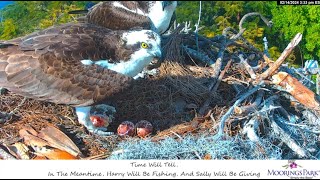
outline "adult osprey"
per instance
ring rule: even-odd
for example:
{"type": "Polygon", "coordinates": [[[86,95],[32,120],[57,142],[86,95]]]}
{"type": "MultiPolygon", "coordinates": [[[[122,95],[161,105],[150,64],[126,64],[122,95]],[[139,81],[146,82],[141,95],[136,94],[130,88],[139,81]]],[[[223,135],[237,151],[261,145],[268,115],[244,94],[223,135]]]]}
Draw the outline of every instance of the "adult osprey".
{"type": "Polygon", "coordinates": [[[165,33],[169,28],[175,17],[174,13],[177,5],[177,1],[105,1],[97,4],[87,10],[71,11],[70,14],[87,13],[85,17],[80,18],[80,20],[86,22],[99,25],[108,28],[116,30],[125,30],[130,29],[136,27],[141,27],[145,29],[150,29],[156,31],[161,34],[165,33]]]}
{"type": "Polygon", "coordinates": [[[98,104],[100,101],[113,94],[119,92],[130,84],[132,77],[138,74],[155,57],[161,57],[160,38],[158,34],[150,30],[115,31],[92,24],[84,23],[69,23],[62,25],[53,27],[19,38],[0,43],[0,86],[4,87],[13,92],[30,98],[62,104],[67,104],[75,107],[79,122],[87,127],[89,131],[102,135],[107,135],[111,133],[103,131],[106,129],[94,127],[89,118],[91,105],[98,104]]]}

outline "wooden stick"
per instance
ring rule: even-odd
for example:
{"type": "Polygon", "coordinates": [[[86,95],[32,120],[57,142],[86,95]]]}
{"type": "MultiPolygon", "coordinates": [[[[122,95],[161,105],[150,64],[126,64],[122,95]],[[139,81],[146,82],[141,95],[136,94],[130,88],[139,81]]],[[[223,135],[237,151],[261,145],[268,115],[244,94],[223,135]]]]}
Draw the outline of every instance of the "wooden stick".
{"type": "Polygon", "coordinates": [[[218,88],[222,80],[222,79],[224,76],[226,72],[230,67],[232,62],[232,60],[229,60],[223,71],[221,71],[221,72],[218,79],[217,80],[217,81],[213,88],[210,87],[211,92],[213,92],[217,91],[218,88]]]}
{"type": "Polygon", "coordinates": [[[252,80],[256,79],[257,76],[256,75],[252,67],[248,64],[247,59],[244,59],[242,54],[241,53],[238,57],[240,58],[240,64],[242,64],[250,76],[252,80]]]}
{"type": "Polygon", "coordinates": [[[272,75],[281,65],[290,54],[294,48],[294,47],[298,45],[302,38],[302,34],[300,33],[298,33],[292,40],[288,45],[285,50],[284,50],[280,56],[269,68],[258,77],[256,82],[260,82],[258,81],[263,80],[272,75]]]}
{"type": "Polygon", "coordinates": [[[226,71],[230,68],[232,60],[229,60],[223,71],[221,72],[218,79],[211,84],[210,84],[209,88],[210,92],[210,97],[206,100],[201,108],[200,107],[199,113],[202,117],[203,116],[211,101],[211,99],[213,94],[218,88],[224,75],[226,71]]]}
{"type": "Polygon", "coordinates": [[[269,117],[271,121],[271,126],[274,132],[279,135],[279,139],[281,139],[289,148],[295,152],[300,156],[303,157],[307,157],[307,152],[294,141],[287,132],[284,131],[275,121],[272,116],[269,117]]]}
{"type": "MultiPolygon", "coordinates": [[[[279,126],[276,121],[273,117],[272,115],[264,113],[267,115],[265,115],[270,121],[272,129],[274,132],[274,133],[278,135],[280,140],[281,140],[292,150],[302,157],[306,157],[308,156],[307,151],[298,145],[295,140],[291,138],[290,134],[288,133],[279,126]]],[[[261,109],[269,109],[273,107],[274,102],[273,102],[276,98],[278,96],[271,96],[271,97],[267,99],[264,103],[264,107],[261,109]]],[[[270,110],[269,110],[265,112],[270,112],[270,110]]]]}
{"type": "Polygon", "coordinates": [[[241,115],[239,114],[243,115],[246,115],[257,110],[259,105],[260,105],[264,94],[264,91],[259,89],[258,94],[255,101],[251,104],[246,106],[236,107],[235,108],[235,113],[241,115]]]}
{"type": "Polygon", "coordinates": [[[221,119],[219,126],[218,132],[218,136],[222,136],[224,132],[224,129],[225,123],[229,117],[230,116],[231,116],[234,111],[235,107],[240,105],[241,102],[258,90],[264,83],[263,80],[262,82],[253,88],[251,89],[240,97],[234,104],[221,119]]]}

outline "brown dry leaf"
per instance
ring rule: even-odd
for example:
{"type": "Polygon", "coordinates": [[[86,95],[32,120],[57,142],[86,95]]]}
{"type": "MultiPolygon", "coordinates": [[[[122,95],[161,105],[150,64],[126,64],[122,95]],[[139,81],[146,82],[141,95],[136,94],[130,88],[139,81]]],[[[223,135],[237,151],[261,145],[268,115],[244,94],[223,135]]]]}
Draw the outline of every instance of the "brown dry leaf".
{"type": "MultiPolygon", "coordinates": [[[[28,134],[33,134],[31,135],[37,136],[38,134],[38,132],[31,127],[29,126],[24,126],[23,129],[24,130],[20,133],[24,133],[25,130],[26,132],[27,130],[28,134]]],[[[21,137],[21,134],[20,135],[21,137]]]]}
{"type": "Polygon", "coordinates": [[[50,160],[73,160],[80,159],[76,157],[65,151],[55,148],[49,148],[43,147],[41,148],[37,148],[36,151],[39,156],[43,155],[44,156],[50,160]]]}
{"type": "Polygon", "coordinates": [[[73,155],[73,156],[77,156],[84,157],[79,149],[73,142],[70,138],[54,126],[49,126],[43,129],[42,129],[38,136],[39,137],[47,141],[50,145],[51,146],[65,151],[73,155]]]}
{"type": "Polygon", "coordinates": [[[49,146],[48,142],[36,136],[32,135],[29,131],[25,129],[21,129],[19,132],[19,134],[24,140],[24,142],[25,144],[30,146],[34,148],[35,147],[40,147],[49,146]]]}

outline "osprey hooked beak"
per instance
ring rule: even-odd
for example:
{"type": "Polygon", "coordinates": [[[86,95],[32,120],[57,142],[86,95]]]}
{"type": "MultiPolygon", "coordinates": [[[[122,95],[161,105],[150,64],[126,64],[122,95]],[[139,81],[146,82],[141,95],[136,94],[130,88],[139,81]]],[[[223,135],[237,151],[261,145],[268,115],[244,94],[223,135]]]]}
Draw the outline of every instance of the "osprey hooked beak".
{"type": "Polygon", "coordinates": [[[155,58],[162,60],[163,60],[162,54],[161,50],[158,50],[152,54],[155,58]]]}

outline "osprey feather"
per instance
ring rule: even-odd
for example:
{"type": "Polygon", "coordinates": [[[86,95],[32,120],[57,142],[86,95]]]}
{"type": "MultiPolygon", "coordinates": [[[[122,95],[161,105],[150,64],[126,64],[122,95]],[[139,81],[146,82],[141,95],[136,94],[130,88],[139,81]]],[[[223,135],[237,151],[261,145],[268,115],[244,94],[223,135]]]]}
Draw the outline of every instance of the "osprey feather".
{"type": "Polygon", "coordinates": [[[126,31],[120,30],[116,31],[104,28],[93,24],[83,23],[70,23],[53,27],[22,37],[6,41],[0,42],[0,86],[6,88],[12,92],[34,99],[69,105],[76,107],[76,112],[80,123],[85,125],[89,131],[104,135],[109,134],[105,130],[94,127],[90,120],[89,116],[91,105],[99,104],[103,100],[129,86],[133,79],[132,77],[141,72],[145,66],[149,64],[153,58],[161,56],[160,38],[158,34],[150,30],[136,30],[126,31]]]}
{"type": "Polygon", "coordinates": [[[80,20],[86,22],[99,25],[108,28],[116,30],[121,30],[130,29],[136,27],[141,27],[145,29],[150,29],[156,31],[161,34],[165,33],[169,28],[175,18],[175,10],[177,5],[177,1],[104,1],[106,2],[101,2],[86,10],[71,11],[70,14],[76,14],[80,13],[87,12],[87,16],[80,18],[80,20]]]}

